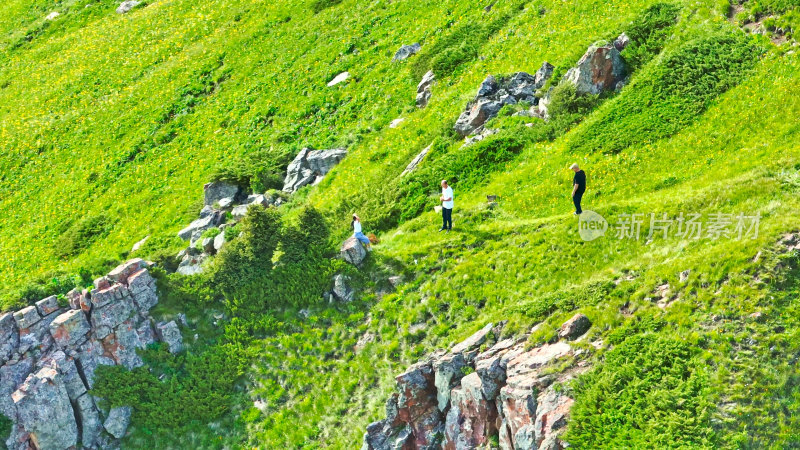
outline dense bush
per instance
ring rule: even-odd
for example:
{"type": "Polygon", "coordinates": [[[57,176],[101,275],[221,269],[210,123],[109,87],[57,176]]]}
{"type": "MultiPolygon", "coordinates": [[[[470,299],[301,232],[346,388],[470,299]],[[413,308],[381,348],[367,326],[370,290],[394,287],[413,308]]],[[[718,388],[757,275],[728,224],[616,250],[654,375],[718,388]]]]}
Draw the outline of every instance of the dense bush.
{"type": "Polygon", "coordinates": [[[570,427],[564,439],[576,448],[623,447],[631,448],[708,447],[714,443],[709,421],[713,407],[708,398],[708,383],[705,375],[694,359],[694,352],[689,343],[649,334],[633,336],[606,354],[604,363],[592,372],[578,379],[575,388],[576,402],[572,409],[570,427]]]}
{"type": "Polygon", "coordinates": [[[106,215],[102,214],[87,215],[71,226],[64,234],[58,244],[57,252],[63,257],[69,257],[77,255],[89,247],[92,243],[106,235],[113,227],[113,220],[106,215]]]}
{"type": "Polygon", "coordinates": [[[255,151],[241,158],[221,164],[211,176],[212,181],[226,181],[237,185],[249,192],[263,193],[270,189],[282,189],[286,168],[296,153],[292,149],[278,150],[270,149],[255,151]]]}
{"type": "Polygon", "coordinates": [[[719,31],[710,35],[687,41],[671,51],[653,65],[646,67],[624,95],[607,102],[587,127],[581,128],[571,141],[572,150],[581,154],[600,150],[611,153],[618,152],[632,145],[651,142],[671,135],[692,122],[706,109],[716,97],[725,92],[741,81],[755,64],[761,51],[747,35],[733,31],[719,31]]]}
{"type": "Polygon", "coordinates": [[[311,4],[311,8],[314,13],[318,13],[322,11],[327,8],[334,6],[342,2],[342,0],[312,0],[311,4]]]}
{"type": "Polygon", "coordinates": [[[660,52],[671,33],[681,7],[668,3],[657,3],[645,9],[624,31],[630,39],[630,44],[623,50],[623,55],[631,70],[637,70],[660,52]]]}

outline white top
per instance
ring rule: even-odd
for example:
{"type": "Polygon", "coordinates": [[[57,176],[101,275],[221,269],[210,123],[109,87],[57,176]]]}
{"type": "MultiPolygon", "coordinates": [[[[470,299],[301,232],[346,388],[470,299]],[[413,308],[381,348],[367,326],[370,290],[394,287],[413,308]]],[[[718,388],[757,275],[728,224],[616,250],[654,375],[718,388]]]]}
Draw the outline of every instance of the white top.
{"type": "Polygon", "coordinates": [[[353,223],[354,233],[360,233],[362,230],[362,226],[360,222],[361,221],[354,221],[353,223]]]}
{"type": "Polygon", "coordinates": [[[446,199],[451,199],[448,201],[443,201],[442,204],[443,207],[449,209],[453,209],[454,205],[454,203],[453,198],[454,200],[453,190],[451,186],[446,187],[448,188],[443,188],[442,191],[442,197],[446,199]]]}

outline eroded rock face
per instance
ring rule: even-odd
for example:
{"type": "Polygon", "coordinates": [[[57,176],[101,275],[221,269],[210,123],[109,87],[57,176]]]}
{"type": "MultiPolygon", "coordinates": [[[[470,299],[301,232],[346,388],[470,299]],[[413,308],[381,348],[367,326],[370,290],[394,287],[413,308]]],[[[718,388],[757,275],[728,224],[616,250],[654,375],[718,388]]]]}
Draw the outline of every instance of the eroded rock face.
{"type": "Polygon", "coordinates": [[[478,351],[500,333],[502,323],[494,329],[491,323],[448,351],[437,351],[396,377],[397,390],[387,402],[385,419],[368,425],[362,450],[443,448],[449,450],[484,448],[489,445],[496,435],[502,450],[534,449],[560,449],[566,446],[559,438],[567,422],[573,400],[552,386],[554,381],[567,381],[571,373],[544,374],[544,370],[563,357],[573,354],[568,342],[556,342],[525,350],[526,337],[501,340],[482,352],[478,351]]]}
{"type": "Polygon", "coordinates": [[[346,149],[314,150],[304,147],[287,167],[287,173],[284,183],[283,192],[292,193],[304,186],[317,183],[337,164],[347,155],[346,149]]]}
{"type": "MultiPolygon", "coordinates": [[[[96,369],[102,365],[122,365],[128,368],[138,367],[143,363],[135,350],[154,342],[156,338],[148,312],[158,301],[155,282],[148,270],[149,264],[141,260],[131,260],[119,266],[107,275],[96,280],[93,291],[73,291],[68,294],[70,309],[64,311],[53,298],[46,298],[17,312],[0,315],[0,412],[13,421],[12,431],[7,443],[10,449],[36,448],[57,449],[75,447],[79,438],[84,448],[110,448],[116,446],[115,439],[124,435],[129,420],[120,412],[110,423],[108,418],[104,421],[88,391],[94,383],[96,369]]],[[[182,342],[176,325],[158,334],[173,350],[182,342]]]]}
{"type": "Polygon", "coordinates": [[[432,95],[432,86],[435,80],[435,75],[433,71],[428,71],[423,77],[417,87],[416,104],[417,108],[424,108],[428,103],[432,95]]]}

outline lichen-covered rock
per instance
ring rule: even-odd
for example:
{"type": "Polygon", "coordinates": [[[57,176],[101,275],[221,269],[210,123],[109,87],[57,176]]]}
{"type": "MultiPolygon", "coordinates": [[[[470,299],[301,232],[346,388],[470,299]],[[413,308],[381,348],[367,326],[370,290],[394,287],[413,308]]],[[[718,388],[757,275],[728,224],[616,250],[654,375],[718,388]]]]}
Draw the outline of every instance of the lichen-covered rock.
{"type": "Polygon", "coordinates": [[[146,347],[140,340],[133,322],[129,320],[124,322],[115,328],[114,332],[108,335],[102,340],[105,353],[114,359],[116,363],[130,369],[142,366],[144,362],[136,352],[137,349],[146,347]]]}
{"type": "Polygon", "coordinates": [[[234,198],[239,195],[240,189],[238,186],[225,182],[218,181],[214,182],[208,183],[204,186],[204,205],[213,207],[217,203],[226,198],[234,198]]]}
{"type": "Polygon", "coordinates": [[[627,73],[627,67],[617,48],[612,44],[592,45],[573,68],[569,69],[564,77],[564,81],[574,84],[579,95],[592,94],[598,94],[604,91],[614,90],[619,82],[623,80],[627,73]]]}
{"type": "Polygon", "coordinates": [[[59,310],[58,302],[57,301],[57,297],[54,295],[39,301],[35,303],[38,313],[43,317],[55,312],[59,310]]]}
{"type": "Polygon", "coordinates": [[[119,298],[117,297],[109,303],[104,306],[94,308],[91,315],[91,323],[94,333],[97,338],[101,339],[110,333],[112,329],[127,320],[136,313],[132,298],[126,289],[119,298]]]}
{"type": "Polygon", "coordinates": [[[130,422],[130,420],[132,409],[127,406],[113,408],[111,409],[103,425],[107,432],[116,438],[120,439],[120,438],[124,437],[130,422]]]}
{"type": "Polygon", "coordinates": [[[140,313],[148,311],[158,303],[157,287],[155,281],[147,269],[142,269],[132,274],[128,279],[128,288],[132,296],[134,302],[140,313]]]}
{"type": "Polygon", "coordinates": [[[174,320],[169,322],[157,324],[156,329],[157,334],[160,340],[168,345],[169,351],[174,354],[183,350],[183,341],[178,326],[174,320]]]}
{"type": "Polygon", "coordinates": [[[125,263],[121,264],[111,271],[106,277],[113,283],[117,283],[128,284],[128,280],[132,275],[145,269],[149,268],[150,264],[140,258],[137,258],[126,261],[125,263]]]}
{"type": "Polygon", "coordinates": [[[89,388],[93,387],[96,369],[101,365],[115,365],[116,361],[106,355],[101,341],[91,338],[81,345],[77,354],[76,358],[79,362],[89,388]]]}
{"type": "Polygon", "coordinates": [[[16,414],[14,403],[11,397],[13,392],[22,384],[33,370],[33,360],[29,358],[25,358],[17,361],[10,361],[0,367],[0,413],[4,414],[6,417],[13,418],[16,414]]]}
{"type": "Polygon", "coordinates": [[[433,363],[434,375],[434,382],[437,393],[438,408],[443,412],[449,403],[451,390],[460,381],[464,374],[464,369],[468,367],[467,362],[463,354],[459,352],[457,353],[450,353],[438,359],[433,363]]]}
{"type": "Polygon", "coordinates": [[[66,389],[60,376],[55,369],[46,367],[29,376],[19,389],[12,394],[12,398],[16,407],[18,423],[30,434],[30,438],[35,448],[48,449],[64,449],[77,445],[78,431],[76,422],[66,389]]]}
{"type": "Polygon", "coordinates": [[[178,232],[177,236],[184,240],[188,240],[199,234],[211,228],[217,227],[224,220],[224,212],[220,211],[214,211],[213,213],[207,216],[198,218],[192,222],[185,228],[178,232]]]}
{"type": "Polygon", "coordinates": [[[50,332],[56,344],[61,348],[68,348],[76,345],[83,341],[91,329],[85,313],[81,310],[77,309],[73,309],[57,316],[50,324],[50,332]]]}
{"type": "Polygon", "coordinates": [[[536,447],[531,448],[548,448],[553,450],[557,450],[561,448],[556,437],[566,425],[570,410],[574,400],[559,392],[550,386],[540,394],[537,399],[537,409],[534,429],[536,440],[536,447]],[[547,445],[543,445],[547,439],[550,441],[547,445]]]}
{"type": "Polygon", "coordinates": [[[438,406],[433,368],[430,360],[412,365],[408,370],[396,377],[398,391],[396,420],[410,425],[412,430],[416,447],[428,448],[437,444],[443,430],[443,418],[438,406]]]}
{"type": "Polygon", "coordinates": [[[363,245],[356,238],[351,236],[351,237],[344,241],[340,249],[340,256],[346,261],[355,266],[360,266],[366,257],[367,256],[367,252],[363,245]]]}
{"type": "Polygon", "coordinates": [[[54,342],[49,330],[49,326],[57,316],[55,313],[43,318],[29,327],[19,329],[19,345],[17,349],[18,353],[25,353],[31,350],[36,350],[43,352],[50,348],[54,342]]]}
{"type": "Polygon", "coordinates": [[[35,306],[28,306],[12,314],[17,324],[17,326],[20,330],[28,328],[37,323],[41,318],[40,314],[35,306]]]}

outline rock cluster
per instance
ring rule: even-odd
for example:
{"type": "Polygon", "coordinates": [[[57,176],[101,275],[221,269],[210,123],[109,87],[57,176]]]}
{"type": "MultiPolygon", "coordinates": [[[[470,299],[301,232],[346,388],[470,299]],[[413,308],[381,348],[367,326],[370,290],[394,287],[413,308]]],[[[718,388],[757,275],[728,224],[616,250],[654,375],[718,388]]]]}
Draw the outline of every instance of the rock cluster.
{"type": "MultiPolygon", "coordinates": [[[[500,331],[490,324],[448,351],[439,350],[396,377],[397,388],[386,404],[386,418],[368,425],[361,450],[416,449],[458,449],[489,448],[492,437],[497,436],[502,450],[562,449],[567,446],[558,438],[566,424],[573,400],[554,386],[554,382],[567,380],[573,374],[547,374],[543,369],[550,363],[567,356],[577,354],[567,342],[556,341],[526,351],[525,338],[501,340],[484,351],[479,350],[500,331]]],[[[583,318],[572,318],[571,324],[578,324],[585,334],[583,318]]],[[[570,324],[569,331],[578,330],[570,324]]]]}
{"type": "Polygon", "coordinates": [[[283,192],[292,193],[304,186],[311,184],[316,184],[337,164],[347,155],[346,149],[313,150],[309,148],[303,148],[289,165],[287,168],[287,174],[284,181],[283,192]]]}
{"type": "Polygon", "coordinates": [[[254,205],[271,206],[279,206],[283,201],[283,197],[278,192],[259,194],[244,195],[238,186],[220,181],[206,184],[204,188],[204,206],[200,213],[199,217],[178,233],[178,237],[189,241],[189,247],[181,251],[177,256],[181,260],[177,272],[186,275],[201,273],[203,269],[203,263],[208,257],[217,253],[226,243],[224,230],[232,225],[245,216],[249,208],[254,205]],[[204,232],[213,228],[217,228],[221,231],[215,236],[202,238],[204,232]],[[233,219],[227,221],[228,216],[233,219]]]}
{"type": "Polygon", "coordinates": [[[148,272],[149,263],[140,259],[133,259],[119,266],[107,275],[95,280],[93,290],[73,290],[68,294],[69,308],[61,307],[54,295],[18,311],[0,314],[0,412],[12,421],[12,432],[5,445],[10,449],[57,449],[74,448],[79,441],[84,448],[113,448],[115,440],[125,435],[130,417],[130,408],[120,408],[103,412],[88,390],[93,386],[96,368],[102,365],[121,365],[130,369],[144,365],[136,351],[158,340],[165,342],[173,352],[182,349],[182,339],[175,322],[155,324],[148,311],[158,303],[155,281],[148,272]],[[156,331],[169,328],[170,334],[156,331]]]}
{"type": "Polygon", "coordinates": [[[551,76],[554,68],[551,64],[544,62],[538,71],[533,75],[523,72],[517,72],[508,77],[497,78],[490,75],[481,83],[474,99],[469,103],[458,119],[454,127],[457,133],[463,137],[480,130],[484,123],[495,116],[505,104],[514,104],[523,101],[535,106],[538,102],[535,92],[543,86],[551,76]]]}

